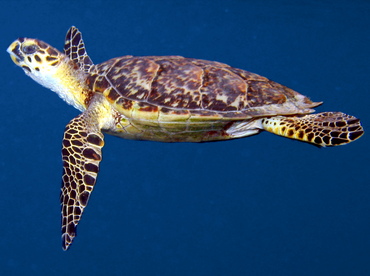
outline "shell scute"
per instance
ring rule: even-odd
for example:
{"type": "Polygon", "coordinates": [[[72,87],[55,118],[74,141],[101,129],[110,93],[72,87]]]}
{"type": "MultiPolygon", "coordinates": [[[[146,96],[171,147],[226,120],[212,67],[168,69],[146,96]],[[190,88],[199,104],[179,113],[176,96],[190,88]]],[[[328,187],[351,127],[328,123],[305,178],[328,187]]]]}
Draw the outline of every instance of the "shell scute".
{"type": "Polygon", "coordinates": [[[221,68],[207,65],[203,70],[203,84],[201,88],[202,102],[202,108],[218,111],[235,111],[244,109],[248,106],[247,93],[248,85],[239,77],[226,68],[221,68]]]}
{"type": "Polygon", "coordinates": [[[126,110],[130,110],[131,109],[133,105],[133,100],[132,102],[131,100],[121,97],[117,100],[116,104],[126,110]]]}
{"type": "Polygon", "coordinates": [[[104,90],[103,91],[103,92],[106,98],[112,103],[114,103],[117,99],[122,100],[120,99],[124,100],[118,92],[112,87],[109,88],[104,90]]]}
{"type": "Polygon", "coordinates": [[[138,105],[138,110],[142,112],[158,112],[159,108],[158,106],[149,104],[143,102],[139,102],[138,105]]]}
{"type": "MultiPolygon", "coordinates": [[[[154,117],[145,113],[164,113],[167,120],[177,121],[181,120],[174,110],[187,110],[191,113],[191,117],[198,117],[202,120],[212,120],[213,118],[238,119],[281,114],[303,114],[313,112],[311,108],[320,104],[312,102],[306,97],[286,87],[254,73],[231,67],[223,63],[172,56],[154,56],[138,57],[127,56],[116,58],[95,66],[91,71],[89,82],[93,83],[94,91],[103,92],[109,101],[123,114],[147,117],[154,117]],[[144,108],[139,107],[138,103],[146,103],[144,108]],[[165,112],[168,108],[172,112],[165,112]]],[[[160,121],[162,116],[158,116],[160,121]]]]}
{"type": "Polygon", "coordinates": [[[155,78],[153,81],[149,98],[148,97],[148,102],[165,106],[184,109],[194,109],[200,107],[200,103],[201,95],[199,90],[202,84],[202,70],[196,66],[190,63],[185,63],[180,59],[177,58],[173,59],[166,59],[156,60],[156,62],[159,66],[159,69],[155,78]]]}
{"type": "Polygon", "coordinates": [[[133,100],[137,100],[142,101],[147,99],[151,88],[151,84],[153,80],[156,75],[159,66],[154,62],[148,59],[132,58],[126,58],[118,61],[110,71],[106,75],[108,79],[113,85],[116,90],[120,92],[120,94],[133,100]]]}
{"type": "Polygon", "coordinates": [[[258,106],[274,104],[282,104],[286,102],[287,101],[287,97],[285,94],[281,93],[281,91],[280,86],[278,89],[274,87],[271,81],[267,82],[263,81],[250,81],[249,84],[248,98],[250,107],[254,107],[258,106]]]}

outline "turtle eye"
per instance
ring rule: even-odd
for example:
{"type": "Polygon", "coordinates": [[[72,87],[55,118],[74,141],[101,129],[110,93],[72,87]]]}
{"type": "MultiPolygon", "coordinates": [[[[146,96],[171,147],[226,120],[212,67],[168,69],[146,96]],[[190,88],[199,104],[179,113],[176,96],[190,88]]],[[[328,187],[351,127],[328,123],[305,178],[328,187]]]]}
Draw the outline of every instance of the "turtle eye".
{"type": "Polygon", "coordinates": [[[24,45],[22,48],[22,50],[24,53],[30,55],[28,54],[32,54],[36,52],[39,48],[37,45],[24,45]]]}

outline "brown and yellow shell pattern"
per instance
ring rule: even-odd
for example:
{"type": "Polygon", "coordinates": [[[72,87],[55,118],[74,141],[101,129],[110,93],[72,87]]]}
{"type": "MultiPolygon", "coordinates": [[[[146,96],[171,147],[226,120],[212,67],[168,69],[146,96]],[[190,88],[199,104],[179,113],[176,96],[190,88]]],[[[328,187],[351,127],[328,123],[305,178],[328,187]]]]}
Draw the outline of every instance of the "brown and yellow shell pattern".
{"type": "MultiPolygon", "coordinates": [[[[286,87],[257,74],[234,68],[222,63],[181,57],[182,56],[151,56],[141,57],[125,56],[112,59],[98,65],[94,65],[87,80],[93,91],[103,93],[109,101],[121,114],[128,118],[131,126],[137,122],[138,128],[153,126],[152,130],[153,140],[174,141],[187,139],[188,136],[190,141],[201,141],[226,138],[216,132],[213,138],[206,138],[204,130],[208,124],[211,134],[213,129],[226,129],[229,122],[259,117],[293,114],[304,114],[312,112],[312,108],[322,103],[313,103],[306,97],[286,87]],[[176,133],[186,133],[186,137],[182,134],[169,136],[159,137],[163,132],[157,130],[160,125],[176,133]],[[203,130],[196,139],[197,128],[203,130]],[[194,135],[189,136],[189,132],[194,132],[194,135]]],[[[146,133],[145,139],[150,139],[146,133]]],[[[140,139],[140,137],[133,137],[133,139],[140,139]]]]}

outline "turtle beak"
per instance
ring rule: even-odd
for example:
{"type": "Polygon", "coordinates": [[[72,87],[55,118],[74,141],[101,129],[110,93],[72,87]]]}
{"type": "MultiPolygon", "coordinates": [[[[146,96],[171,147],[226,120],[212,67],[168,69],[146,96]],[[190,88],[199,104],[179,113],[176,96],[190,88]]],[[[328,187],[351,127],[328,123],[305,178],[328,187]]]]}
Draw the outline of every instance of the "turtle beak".
{"type": "Polygon", "coordinates": [[[20,50],[20,46],[22,38],[15,40],[7,49],[8,54],[9,53],[11,58],[16,65],[19,65],[20,63],[24,58],[20,50]]]}

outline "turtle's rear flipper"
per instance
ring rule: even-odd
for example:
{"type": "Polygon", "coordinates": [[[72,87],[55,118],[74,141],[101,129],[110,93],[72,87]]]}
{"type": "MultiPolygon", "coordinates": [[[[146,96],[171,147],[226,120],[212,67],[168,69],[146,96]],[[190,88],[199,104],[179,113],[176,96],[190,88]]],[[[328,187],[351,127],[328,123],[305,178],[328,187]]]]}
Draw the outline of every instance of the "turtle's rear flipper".
{"type": "Polygon", "coordinates": [[[293,117],[279,116],[263,119],[262,124],[264,129],[275,134],[283,136],[288,138],[295,139],[315,144],[315,145],[324,147],[327,146],[335,146],[345,144],[353,141],[362,136],[364,132],[359,119],[349,115],[339,112],[326,112],[322,113],[306,115],[300,117],[293,117]]]}

